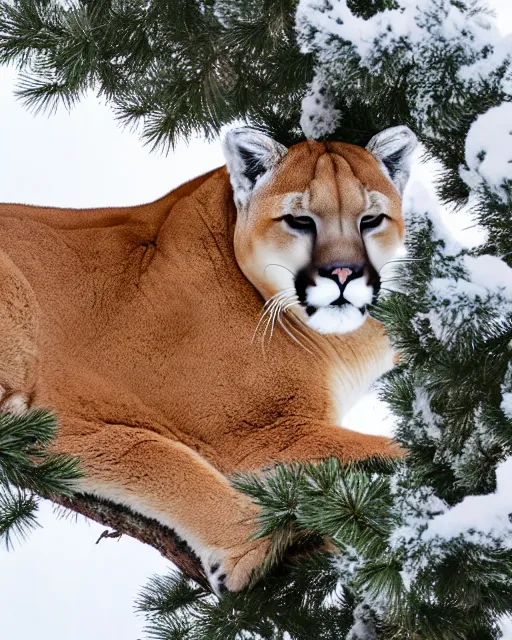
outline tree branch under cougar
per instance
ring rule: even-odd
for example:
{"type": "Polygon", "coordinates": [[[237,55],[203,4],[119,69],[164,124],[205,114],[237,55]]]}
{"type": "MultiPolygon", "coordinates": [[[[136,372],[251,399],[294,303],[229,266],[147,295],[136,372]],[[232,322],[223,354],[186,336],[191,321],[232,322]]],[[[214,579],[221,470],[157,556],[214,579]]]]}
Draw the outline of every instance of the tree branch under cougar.
{"type": "Polygon", "coordinates": [[[52,496],[52,501],[59,505],[93,520],[100,524],[114,529],[121,534],[125,534],[153,547],[174,564],[190,578],[206,589],[211,590],[199,560],[185,542],[176,535],[174,531],[155,520],[132,512],[127,508],[86,494],[75,494],[71,497],[60,495],[52,496]]]}

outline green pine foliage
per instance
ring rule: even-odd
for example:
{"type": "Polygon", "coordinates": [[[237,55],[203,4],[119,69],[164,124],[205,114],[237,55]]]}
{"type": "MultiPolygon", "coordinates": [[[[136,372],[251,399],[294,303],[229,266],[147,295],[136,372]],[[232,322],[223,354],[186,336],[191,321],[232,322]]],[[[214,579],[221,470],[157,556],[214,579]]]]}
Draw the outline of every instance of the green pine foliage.
{"type": "MultiPolygon", "coordinates": [[[[488,58],[492,48],[488,43],[479,44],[471,29],[485,11],[485,2],[471,0],[426,2],[423,18],[433,37],[417,43],[406,37],[378,38],[373,54],[364,61],[354,45],[334,33],[322,33],[310,18],[316,11],[335,21],[340,2],[316,2],[313,13],[304,1],[299,4],[296,29],[297,0],[153,0],[145,4],[134,0],[48,0],[1,0],[0,5],[0,63],[14,64],[22,72],[18,94],[29,108],[52,112],[60,102],[70,108],[91,89],[110,104],[123,125],[140,128],[144,140],[152,146],[166,148],[197,133],[210,138],[235,119],[244,119],[268,131],[286,145],[304,139],[304,128],[300,129],[301,101],[310,94],[314,78],[322,80],[318,99],[337,111],[337,126],[326,129],[315,122],[310,135],[364,144],[378,131],[394,124],[409,124],[420,137],[430,155],[442,161],[444,170],[439,189],[443,201],[463,203],[470,192],[457,171],[464,160],[464,138],[477,115],[508,98],[502,84],[510,70],[505,61],[488,73],[464,80],[458,72],[466,65],[488,58]],[[453,38],[438,33],[437,27],[445,21],[450,7],[458,7],[469,23],[453,38]]],[[[369,19],[400,5],[392,0],[353,0],[346,5],[356,15],[369,19]]]]}
{"type": "Polygon", "coordinates": [[[285,637],[285,631],[298,640],[344,638],[351,624],[354,605],[352,594],[337,587],[338,573],[326,557],[318,556],[304,559],[299,564],[289,567],[285,576],[276,572],[242,595],[227,594],[220,599],[196,587],[185,578],[174,573],[164,578],[154,578],[144,590],[136,606],[148,619],[147,634],[149,638],[161,640],[234,640],[258,638],[272,640],[285,637]]]}
{"type": "Polygon", "coordinates": [[[74,481],[81,476],[77,460],[66,455],[58,454],[49,454],[47,450],[55,438],[56,432],[56,419],[51,413],[41,410],[36,410],[24,415],[4,414],[0,416],[0,540],[4,542],[7,548],[11,548],[15,540],[22,540],[37,524],[38,497],[49,498],[57,494],[71,495],[74,481]]]}
{"type": "Polygon", "coordinates": [[[59,102],[71,107],[91,88],[112,104],[121,122],[129,126],[141,126],[144,139],[152,145],[168,147],[179,139],[199,132],[209,137],[217,135],[223,125],[237,118],[254,117],[255,121],[281,127],[279,114],[287,112],[296,129],[300,112],[300,99],[311,76],[312,57],[301,55],[294,34],[294,12],[296,3],[292,0],[264,0],[260,2],[213,2],[209,0],[157,0],[152,2],[95,0],[88,2],[70,2],[23,0],[0,3],[0,62],[14,64],[24,72],[18,93],[26,105],[36,110],[53,110],[59,102]]]}

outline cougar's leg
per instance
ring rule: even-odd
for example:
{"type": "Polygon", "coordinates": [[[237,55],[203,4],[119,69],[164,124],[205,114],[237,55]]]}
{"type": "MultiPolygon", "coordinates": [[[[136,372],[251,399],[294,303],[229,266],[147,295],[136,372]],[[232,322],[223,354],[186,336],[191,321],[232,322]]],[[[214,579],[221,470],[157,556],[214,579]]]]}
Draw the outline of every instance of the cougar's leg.
{"type": "Polygon", "coordinates": [[[79,425],[65,425],[63,420],[62,436],[58,440],[58,449],[80,457],[85,475],[79,490],[123,504],[142,514],[156,519],[175,530],[190,546],[199,557],[214,590],[218,593],[225,587],[232,591],[241,590],[249,581],[252,571],[262,564],[268,549],[268,540],[249,541],[256,530],[257,509],[250,499],[234,490],[226,478],[197,453],[181,443],[142,429],[113,425],[99,428],[95,433],[90,433],[90,425],[82,430],[86,435],[65,435],[79,431],[79,425]]]}
{"type": "Polygon", "coordinates": [[[6,254],[0,251],[0,412],[12,411],[23,412],[29,403],[35,384],[37,357],[37,342],[39,311],[35,295],[30,285],[19,269],[6,254]]]}
{"type": "Polygon", "coordinates": [[[244,448],[244,454],[240,457],[238,467],[249,470],[265,468],[277,463],[289,463],[293,461],[316,461],[334,456],[343,462],[376,456],[391,457],[398,457],[404,455],[405,451],[398,446],[392,439],[385,437],[365,434],[329,424],[322,423],[297,421],[284,424],[278,428],[272,430],[272,438],[265,434],[253,434],[251,441],[244,448]]]}

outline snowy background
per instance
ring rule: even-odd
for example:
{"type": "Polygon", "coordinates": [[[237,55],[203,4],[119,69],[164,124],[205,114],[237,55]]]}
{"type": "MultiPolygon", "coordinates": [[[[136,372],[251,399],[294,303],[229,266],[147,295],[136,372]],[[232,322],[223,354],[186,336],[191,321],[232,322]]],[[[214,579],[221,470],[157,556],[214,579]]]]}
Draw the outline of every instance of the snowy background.
{"type": "MultiPolygon", "coordinates": [[[[50,118],[29,114],[13,97],[15,74],[11,69],[0,68],[0,201],[83,208],[87,207],[135,204],[154,200],[183,182],[224,163],[219,143],[208,145],[200,140],[180,145],[170,156],[151,154],[141,144],[137,135],[118,128],[108,108],[91,95],[70,113],[62,110],[50,118]]],[[[3,638],[7,640],[113,640],[136,640],[142,637],[143,620],[133,614],[133,601],[150,574],[166,572],[169,564],[154,550],[126,537],[95,543],[104,528],[83,519],[58,519],[49,503],[42,503],[39,521],[42,526],[11,553],[0,547],[0,613],[3,638]]],[[[393,423],[384,406],[371,393],[350,413],[345,426],[370,433],[391,433],[393,423]]],[[[479,241],[479,231],[463,212],[458,214],[444,214],[444,220],[462,243],[473,245],[479,241]]],[[[489,0],[497,13],[502,32],[512,32],[512,7],[509,0],[489,0]]],[[[433,167],[417,163],[409,188],[414,190],[414,181],[430,184],[433,167]]],[[[504,627],[504,638],[512,640],[512,626],[504,627]]]]}

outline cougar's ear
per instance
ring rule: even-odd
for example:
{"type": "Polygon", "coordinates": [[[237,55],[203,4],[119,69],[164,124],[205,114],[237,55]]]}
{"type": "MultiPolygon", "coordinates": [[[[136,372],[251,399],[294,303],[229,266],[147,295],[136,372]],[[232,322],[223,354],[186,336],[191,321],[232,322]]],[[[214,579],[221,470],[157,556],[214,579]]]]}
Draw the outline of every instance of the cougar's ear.
{"type": "Polygon", "coordinates": [[[223,149],[234,193],[234,197],[237,208],[244,208],[248,203],[258,180],[270,172],[287,152],[287,148],[266,135],[254,129],[245,127],[231,130],[227,134],[223,143],[223,149]]]}
{"type": "Polygon", "coordinates": [[[373,137],[366,147],[382,164],[399,193],[402,194],[409,178],[412,154],[418,143],[416,135],[406,126],[396,126],[384,130],[373,137]]]}

